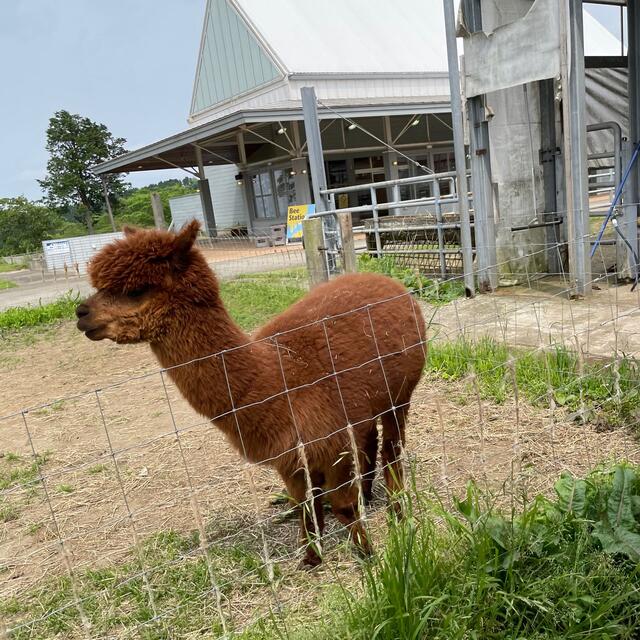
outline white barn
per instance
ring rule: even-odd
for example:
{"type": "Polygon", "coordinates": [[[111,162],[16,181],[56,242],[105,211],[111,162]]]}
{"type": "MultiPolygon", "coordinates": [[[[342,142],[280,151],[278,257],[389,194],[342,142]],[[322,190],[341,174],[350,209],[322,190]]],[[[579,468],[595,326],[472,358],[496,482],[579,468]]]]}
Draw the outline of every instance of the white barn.
{"type": "MultiPolygon", "coordinates": [[[[199,167],[200,195],[177,198],[170,203],[177,223],[189,216],[201,217],[209,228],[248,227],[255,233],[285,221],[288,205],[312,202],[300,92],[303,86],[314,86],[318,99],[328,187],[365,183],[413,175],[418,169],[385,145],[389,145],[437,172],[454,169],[445,33],[442,0],[405,0],[401,9],[387,0],[326,0],[322,3],[306,0],[207,0],[187,130],[99,165],[98,172],[127,172],[176,167],[199,167]],[[351,129],[341,116],[357,121],[359,127],[351,129]]],[[[592,16],[585,14],[585,41],[588,49],[599,55],[619,44],[592,16]]],[[[350,194],[348,205],[369,204],[368,193],[350,194]]],[[[412,197],[428,195],[428,185],[423,185],[412,197]]],[[[383,203],[387,195],[382,189],[377,200],[383,203]]]]}

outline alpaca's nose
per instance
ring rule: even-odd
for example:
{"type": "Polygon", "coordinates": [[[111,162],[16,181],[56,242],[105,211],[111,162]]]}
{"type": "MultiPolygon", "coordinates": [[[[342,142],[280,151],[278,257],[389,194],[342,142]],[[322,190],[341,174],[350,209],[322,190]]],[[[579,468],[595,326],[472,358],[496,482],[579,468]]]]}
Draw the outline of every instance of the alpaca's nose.
{"type": "Polygon", "coordinates": [[[78,319],[82,319],[82,318],[87,316],[90,312],[89,306],[87,304],[83,303],[77,307],[75,312],[78,319]]]}

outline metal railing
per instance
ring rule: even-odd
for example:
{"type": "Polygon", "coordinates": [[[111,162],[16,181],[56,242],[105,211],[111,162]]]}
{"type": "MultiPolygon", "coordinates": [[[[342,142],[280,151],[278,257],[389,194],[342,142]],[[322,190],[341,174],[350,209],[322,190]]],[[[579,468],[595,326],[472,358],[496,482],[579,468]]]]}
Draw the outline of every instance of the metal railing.
{"type": "MultiPolygon", "coordinates": [[[[369,229],[362,227],[354,229],[374,236],[376,257],[387,255],[415,255],[426,254],[439,256],[440,274],[443,279],[448,276],[447,256],[453,254],[461,254],[461,248],[446,248],[445,231],[460,229],[460,222],[446,222],[444,218],[445,209],[449,208],[451,213],[458,213],[459,196],[457,192],[455,171],[442,173],[425,175],[321,190],[321,194],[326,200],[326,210],[313,213],[310,217],[323,218],[334,217],[340,212],[348,212],[352,214],[372,213],[373,228],[369,229]],[[384,232],[380,224],[380,212],[390,211],[389,219],[408,209],[413,209],[415,213],[434,214],[435,224],[423,223],[408,225],[403,231],[426,232],[435,230],[437,238],[437,248],[385,249],[382,238],[384,232]],[[336,195],[368,191],[371,204],[336,208],[336,195]],[[401,187],[425,184],[431,185],[431,196],[402,200],[401,187]],[[377,192],[381,189],[391,190],[391,199],[386,202],[378,202],[377,192]],[[442,185],[447,185],[449,193],[441,195],[442,185]]],[[[338,255],[340,251],[338,234],[325,225],[326,251],[328,255],[338,255]]]]}

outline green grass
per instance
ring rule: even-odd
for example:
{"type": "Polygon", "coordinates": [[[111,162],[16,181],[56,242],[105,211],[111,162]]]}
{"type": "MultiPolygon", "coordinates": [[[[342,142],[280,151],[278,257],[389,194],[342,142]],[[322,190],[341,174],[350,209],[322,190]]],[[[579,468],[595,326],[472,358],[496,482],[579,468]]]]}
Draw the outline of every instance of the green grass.
{"type": "Polygon", "coordinates": [[[426,276],[413,269],[397,265],[393,257],[387,255],[377,259],[367,254],[361,254],[358,258],[358,268],[360,272],[371,272],[384,274],[399,280],[418,297],[434,305],[446,304],[457,298],[464,297],[465,293],[464,283],[459,280],[440,281],[426,276]]]}
{"type": "Polygon", "coordinates": [[[27,489],[23,492],[12,492],[0,498],[0,523],[9,523],[19,519],[24,506],[29,503],[33,496],[37,494],[37,486],[39,479],[38,467],[47,463],[50,456],[48,452],[37,457],[37,461],[29,462],[20,455],[13,452],[6,452],[0,458],[0,492],[9,492],[13,489],[18,488],[27,489]]]}
{"type": "Polygon", "coordinates": [[[245,280],[241,281],[224,282],[220,284],[222,298],[232,316],[244,330],[251,330],[265,322],[274,315],[283,311],[305,294],[305,289],[299,286],[289,285],[279,285],[245,280]]]}
{"type": "Polygon", "coordinates": [[[502,513],[494,508],[490,499],[470,484],[466,499],[458,502],[456,514],[420,493],[407,502],[407,517],[401,522],[391,521],[385,550],[364,567],[361,593],[342,593],[342,606],[336,606],[335,597],[322,617],[323,624],[294,636],[299,638],[372,639],[386,640],[424,638],[445,640],[474,638],[485,640],[538,639],[637,638],[637,622],[640,617],[640,486],[637,469],[620,466],[608,472],[598,471],[581,481],[565,474],[556,485],[556,498],[551,500],[538,496],[522,505],[518,515],[502,513]]]}
{"type": "Polygon", "coordinates": [[[28,266],[24,263],[20,263],[12,264],[7,262],[0,258],[0,273],[6,273],[24,269],[28,266]]]}
{"type": "Polygon", "coordinates": [[[100,463],[89,467],[88,472],[91,475],[96,475],[104,472],[108,469],[107,465],[100,463]]]}
{"type": "Polygon", "coordinates": [[[555,484],[555,497],[523,497],[509,513],[495,507],[495,499],[470,483],[465,497],[448,508],[430,493],[411,490],[403,497],[405,517],[400,521],[390,516],[388,535],[376,554],[340,582],[334,578],[335,572],[345,572],[344,566],[335,566],[305,582],[300,601],[292,590],[297,581],[281,575],[276,564],[276,580],[271,587],[259,554],[239,541],[222,548],[210,543],[206,557],[199,549],[198,533],[182,535],[170,530],[150,537],[121,564],[76,572],[76,592],[67,576],[46,579],[33,590],[0,602],[0,615],[12,627],[25,621],[40,620],[15,631],[11,638],[35,640],[82,635],[80,615],[73,603],[77,594],[95,637],[114,636],[124,632],[140,638],[216,638],[223,635],[208,574],[211,566],[220,589],[228,628],[247,640],[371,640],[437,639],[522,640],[607,638],[636,639],[640,604],[640,469],[625,464],[598,469],[582,480],[564,473],[555,484]],[[265,603],[261,623],[234,629],[231,619],[240,611],[226,602],[265,603]],[[267,612],[269,603],[274,604],[274,591],[286,591],[283,615],[288,627],[267,612]],[[154,622],[146,584],[152,590],[161,622],[154,622]],[[145,568],[147,584],[141,575],[140,561],[145,568]]]}
{"type": "MultiPolygon", "coordinates": [[[[141,545],[140,554],[132,550],[128,561],[121,564],[76,573],[76,591],[95,637],[114,636],[127,629],[137,638],[197,637],[218,638],[222,631],[213,596],[209,566],[213,571],[222,595],[247,594],[255,590],[268,590],[268,578],[263,569],[261,557],[241,544],[229,545],[222,549],[210,546],[206,557],[199,549],[198,534],[180,535],[172,530],[152,536],[141,545]],[[147,582],[154,596],[156,611],[162,618],[152,623],[154,616],[147,589],[147,582]],[[146,572],[146,583],[142,575],[140,561],[146,572]],[[206,635],[198,633],[204,628],[206,635]]],[[[11,637],[15,640],[42,640],[54,637],[82,637],[82,626],[78,610],[74,605],[74,593],[70,579],[66,575],[43,581],[40,586],[21,596],[0,600],[0,616],[12,626],[44,617],[42,621],[15,631],[11,637]]]]}
{"type": "Polygon", "coordinates": [[[237,276],[237,280],[248,280],[261,283],[278,284],[295,284],[306,288],[308,284],[308,276],[306,267],[297,267],[295,268],[281,269],[270,271],[251,274],[242,274],[237,276]]]}
{"type": "Polygon", "coordinates": [[[2,279],[0,279],[0,290],[14,288],[17,286],[14,282],[2,279]]]}
{"type": "Polygon", "coordinates": [[[72,493],[75,491],[74,487],[68,484],[61,484],[56,487],[56,489],[59,493],[63,493],[67,494],[72,493]]]}
{"type": "Polygon", "coordinates": [[[534,405],[547,406],[552,402],[575,413],[575,417],[585,422],[604,419],[611,426],[636,425],[640,406],[640,367],[636,360],[622,355],[617,359],[581,364],[575,353],[561,346],[550,348],[544,352],[509,348],[488,337],[475,342],[460,340],[449,342],[432,341],[429,345],[427,371],[432,375],[447,380],[461,380],[474,373],[481,396],[499,403],[514,397],[514,376],[520,397],[534,405]]]}
{"type": "Polygon", "coordinates": [[[13,488],[17,486],[28,487],[33,485],[38,480],[38,469],[39,465],[44,465],[50,459],[50,454],[46,452],[38,457],[37,461],[29,462],[23,459],[23,457],[13,453],[6,453],[0,460],[0,491],[13,488]]]}
{"type": "Polygon", "coordinates": [[[69,319],[75,316],[75,309],[79,302],[79,297],[70,293],[53,302],[37,305],[21,307],[13,307],[0,312],[0,331],[13,331],[30,327],[49,324],[65,319],[69,319]]]}
{"type": "MultiPolygon", "coordinates": [[[[262,274],[256,281],[242,280],[220,283],[221,295],[232,316],[245,330],[250,330],[263,323],[272,316],[282,311],[302,297],[306,290],[286,276],[262,274]]],[[[0,331],[14,331],[53,323],[66,319],[73,319],[79,301],[79,297],[69,294],[54,302],[35,306],[15,307],[0,312],[0,331]]]]}
{"type": "Polygon", "coordinates": [[[19,509],[13,504],[5,500],[0,499],[0,523],[6,523],[14,521],[18,519],[20,515],[19,509]]]}

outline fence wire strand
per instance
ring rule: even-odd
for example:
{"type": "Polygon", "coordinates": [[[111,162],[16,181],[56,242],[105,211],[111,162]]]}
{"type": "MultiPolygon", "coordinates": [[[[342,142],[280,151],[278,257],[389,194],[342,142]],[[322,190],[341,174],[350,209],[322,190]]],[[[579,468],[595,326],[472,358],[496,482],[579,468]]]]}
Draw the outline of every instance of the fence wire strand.
{"type": "MultiPolygon", "coordinates": [[[[108,631],[115,637],[134,637],[157,625],[170,638],[172,619],[193,607],[204,609],[227,639],[241,633],[257,620],[272,621],[286,639],[292,634],[287,614],[295,577],[294,564],[310,546],[322,554],[332,579],[348,591],[351,583],[333,560],[343,552],[339,543],[353,534],[355,525],[376,538],[381,530],[376,509],[365,504],[358,428],[392,417],[398,434],[398,452],[378,466],[375,479],[409,465],[408,455],[415,447],[418,453],[411,459],[418,477],[433,467],[437,487],[449,503],[469,475],[489,491],[501,472],[513,511],[528,490],[548,490],[547,478],[567,468],[591,468],[615,454],[638,461],[640,454],[634,440],[617,433],[614,448],[596,433],[591,417],[608,405],[622,413],[626,389],[638,382],[633,330],[628,327],[640,309],[640,293],[632,298],[619,286],[609,286],[616,273],[608,273],[601,248],[602,273],[594,273],[587,284],[605,288],[595,299],[570,300],[575,285],[561,268],[559,288],[541,296],[492,295],[432,308],[421,302],[425,315],[431,313],[427,336],[422,336],[413,295],[405,293],[296,326],[272,336],[193,359],[170,368],[138,373],[90,391],[11,411],[0,418],[0,438],[21,421],[35,476],[0,488],[0,501],[20,501],[41,487],[40,507],[47,512],[54,536],[23,545],[19,527],[7,527],[8,535],[0,540],[0,558],[13,553],[9,567],[30,567],[46,559],[46,571],[67,575],[70,587],[68,599],[35,616],[0,618],[0,635],[38,634],[39,626],[64,617],[75,632],[92,639],[99,632],[92,621],[93,606],[115,590],[138,584],[149,614],[124,629],[108,631]],[[63,429],[75,410],[85,420],[81,403],[93,399],[106,448],[82,452],[74,461],[43,462],[43,453],[52,437],[40,423],[38,413],[63,404],[65,408],[54,417],[63,429]],[[215,362],[221,369],[229,408],[210,419],[179,411],[166,378],[175,368],[215,362]],[[429,368],[412,401],[395,398],[385,364],[420,348],[427,360],[449,345],[461,345],[451,356],[459,376],[444,382],[435,368],[429,368]],[[83,477],[94,464],[112,462],[114,485],[87,484],[90,500],[110,499],[113,511],[73,531],[73,512],[50,489],[67,478],[83,477]],[[295,444],[251,462],[240,412],[269,410],[276,404],[284,407],[295,432],[295,444]],[[272,348],[279,376],[264,398],[250,400],[235,395],[228,362],[259,342],[272,348]],[[88,590],[84,572],[93,569],[96,550],[104,548],[106,558],[111,536],[127,526],[135,569],[101,589],[88,590]],[[318,349],[328,356],[328,370],[306,382],[287,377],[285,338],[293,332],[320,330],[318,349]],[[344,398],[343,379],[378,366],[382,392],[392,409],[354,421],[344,398]],[[274,466],[293,455],[304,478],[304,494],[295,506],[269,507],[261,490],[263,467],[274,466]],[[308,452],[334,438],[347,443],[352,471],[345,481],[333,487],[315,487],[308,452]],[[357,363],[338,367],[329,325],[353,313],[365,317],[362,330],[370,340],[374,355],[363,353],[357,363]],[[320,385],[331,388],[342,422],[311,438],[305,433],[298,402],[320,385]],[[134,441],[119,441],[117,410],[130,405],[140,419],[152,409],[144,389],[159,380],[161,402],[167,413],[154,432],[142,431],[134,441]],[[395,329],[377,324],[376,311],[386,304],[400,304],[404,298],[412,306],[417,340],[406,340],[400,349],[382,349],[381,333],[395,329]],[[235,475],[225,469],[201,469],[207,454],[190,448],[214,438],[216,450],[225,446],[213,425],[222,420],[232,421],[245,462],[237,458],[235,475]],[[197,544],[175,556],[151,564],[143,551],[147,535],[162,525],[197,533],[197,544]],[[203,584],[185,603],[167,599],[157,592],[162,575],[202,561],[203,584]],[[154,482],[166,484],[173,493],[129,480],[130,460],[152,455],[156,446],[169,454],[171,472],[154,482]],[[349,487],[357,488],[357,512],[352,523],[334,523],[322,532],[315,508],[349,487]],[[250,566],[234,565],[231,575],[218,568],[217,554],[248,541],[256,559],[250,566]],[[300,509],[308,509],[316,533],[298,547],[289,520],[300,509]],[[576,413],[561,404],[553,380],[570,379],[577,392],[576,413]],[[474,359],[474,349],[483,342],[505,348],[506,360],[484,363],[474,359]],[[535,391],[527,390],[520,371],[529,358],[538,358],[541,376],[535,391]],[[594,399],[588,386],[598,374],[608,381],[608,394],[594,399]],[[500,406],[483,385],[492,379],[504,397],[500,406]],[[401,436],[411,402],[407,445],[401,436]],[[531,470],[528,456],[539,456],[540,470],[531,470]],[[83,559],[77,549],[90,546],[94,554],[83,559]],[[104,395],[112,393],[118,406],[111,408],[104,395]],[[223,518],[230,527],[216,527],[215,518],[223,518]],[[428,452],[419,447],[422,438],[431,443],[428,452]],[[245,580],[252,586],[247,595],[240,592],[245,580]],[[553,356],[561,351],[571,355],[564,361],[553,356]],[[227,503],[211,505],[222,497],[227,503]]],[[[36,585],[28,577],[0,587],[0,598],[27,596],[36,585]]],[[[526,266],[523,278],[532,292],[538,276],[526,266]]],[[[550,250],[548,244],[532,245],[528,260],[550,250]]],[[[638,417],[631,417],[631,428],[637,427],[638,417]]]]}

